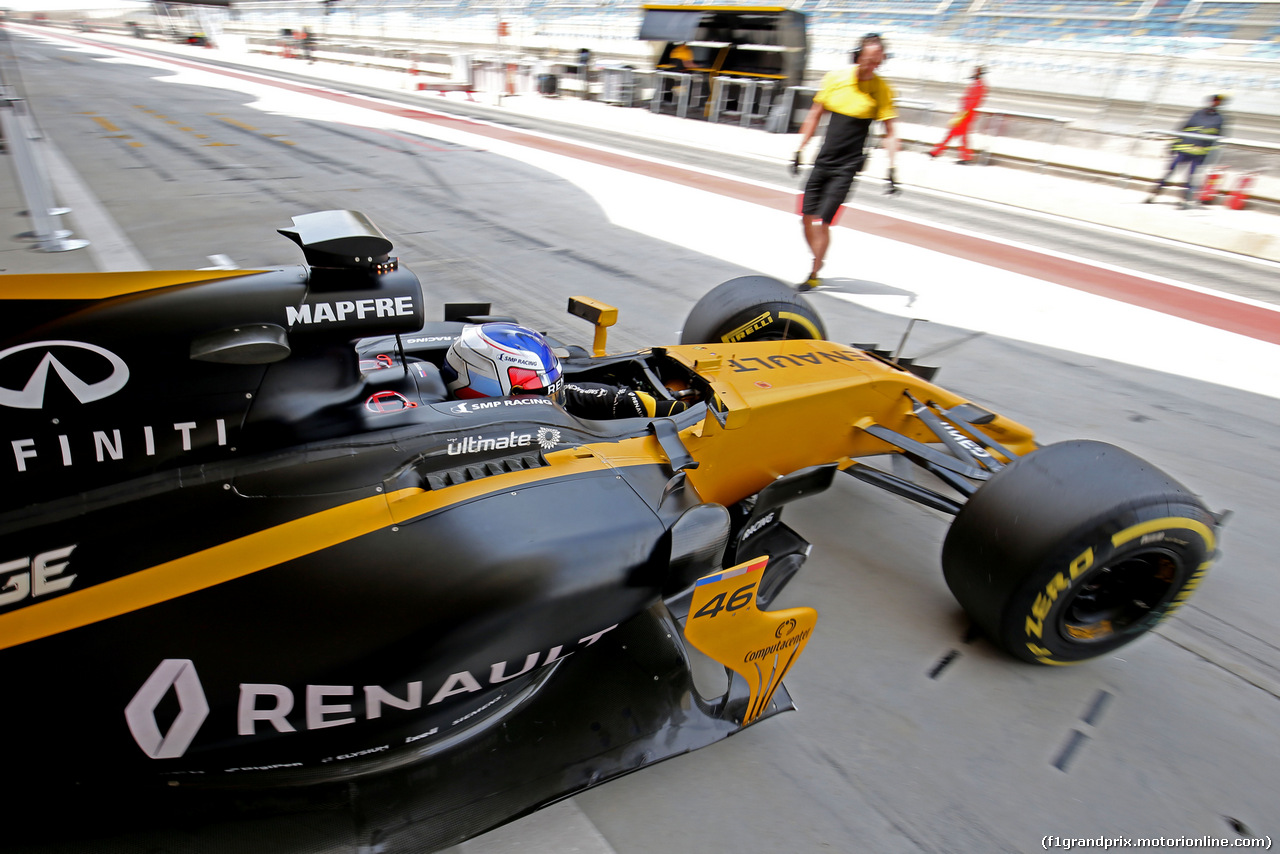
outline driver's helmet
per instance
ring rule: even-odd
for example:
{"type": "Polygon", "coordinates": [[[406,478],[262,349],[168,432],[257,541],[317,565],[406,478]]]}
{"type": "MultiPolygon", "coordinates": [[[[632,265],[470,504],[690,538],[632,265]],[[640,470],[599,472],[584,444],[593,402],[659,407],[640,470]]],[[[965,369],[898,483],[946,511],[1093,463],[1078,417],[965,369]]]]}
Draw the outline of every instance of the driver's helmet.
{"type": "Polygon", "coordinates": [[[497,397],[519,394],[546,395],[559,401],[563,393],[563,377],[560,363],[547,340],[539,333],[513,323],[493,322],[466,327],[446,352],[441,372],[450,394],[459,399],[497,397]]]}

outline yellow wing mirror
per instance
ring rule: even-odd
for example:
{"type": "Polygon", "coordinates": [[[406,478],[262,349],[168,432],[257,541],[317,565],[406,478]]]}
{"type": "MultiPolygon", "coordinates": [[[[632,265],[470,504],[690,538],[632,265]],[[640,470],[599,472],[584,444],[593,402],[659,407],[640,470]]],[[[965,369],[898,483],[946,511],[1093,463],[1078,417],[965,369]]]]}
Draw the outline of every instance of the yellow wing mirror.
{"type": "Polygon", "coordinates": [[[606,355],[607,328],[616,324],[618,313],[617,308],[591,298],[580,296],[570,297],[568,304],[568,312],[573,315],[587,320],[595,326],[595,332],[593,344],[593,356],[600,357],[606,355]]]}

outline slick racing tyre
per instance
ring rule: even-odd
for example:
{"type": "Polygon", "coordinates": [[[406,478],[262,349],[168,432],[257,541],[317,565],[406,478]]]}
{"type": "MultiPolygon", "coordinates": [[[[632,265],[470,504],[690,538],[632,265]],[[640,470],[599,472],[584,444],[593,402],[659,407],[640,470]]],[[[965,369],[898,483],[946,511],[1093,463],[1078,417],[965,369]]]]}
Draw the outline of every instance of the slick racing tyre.
{"type": "Polygon", "coordinates": [[[981,487],[957,514],[944,542],[942,561],[946,583],[980,630],[1014,656],[1032,662],[1052,665],[1069,664],[1104,655],[1146,633],[1185,602],[1200,583],[1216,553],[1216,519],[1191,492],[1158,469],[1126,451],[1099,441],[1071,441],[1045,447],[1012,462],[981,487]]]}
{"type": "Polygon", "coordinates": [[[704,295],[696,304],[687,318],[681,337],[681,344],[702,344],[728,342],[797,339],[821,339],[826,337],[825,327],[816,311],[791,287],[776,279],[762,276],[743,276],[724,282],[704,295]]]}

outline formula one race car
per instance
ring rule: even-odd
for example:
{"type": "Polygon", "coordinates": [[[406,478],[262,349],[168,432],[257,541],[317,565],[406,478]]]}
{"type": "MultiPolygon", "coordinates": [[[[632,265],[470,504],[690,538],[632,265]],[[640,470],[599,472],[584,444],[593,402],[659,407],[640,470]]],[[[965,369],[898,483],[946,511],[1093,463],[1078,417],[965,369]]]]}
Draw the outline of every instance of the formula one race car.
{"type": "Polygon", "coordinates": [[[831,342],[811,305],[777,280],[747,276],[719,285],[694,306],[679,344],[608,356],[606,336],[617,310],[582,296],[568,310],[596,327],[591,350],[556,343],[566,380],[635,390],[672,414],[596,420],[576,416],[548,393],[462,399],[450,395],[441,371],[451,344],[471,325],[502,320],[482,304],[445,306],[445,320],[428,322],[420,282],[390,256],[391,242],[360,213],[334,210],[297,217],[284,233],[304,250],[306,266],[278,269],[0,277],[0,396],[7,452],[0,524],[0,668],[6,683],[4,801],[13,815],[32,815],[30,849],[86,831],[124,851],[141,826],[152,849],[165,830],[249,817],[268,835],[311,819],[352,851],[434,850],[638,767],[711,743],[792,706],[781,681],[815,628],[813,609],[768,610],[804,561],[810,546],[781,520],[786,503],[823,492],[841,472],[955,516],[941,554],[945,580],[979,629],[1015,657],[1044,664],[1070,664],[1109,652],[1150,630],[1191,595],[1216,553],[1217,517],[1173,479],[1118,447],[1084,440],[1039,447],[1028,429],[930,383],[925,370],[875,351],[831,342]],[[689,646],[732,670],[723,696],[703,697],[691,679],[689,646]],[[890,454],[914,463],[920,478],[889,471],[890,454]]]}

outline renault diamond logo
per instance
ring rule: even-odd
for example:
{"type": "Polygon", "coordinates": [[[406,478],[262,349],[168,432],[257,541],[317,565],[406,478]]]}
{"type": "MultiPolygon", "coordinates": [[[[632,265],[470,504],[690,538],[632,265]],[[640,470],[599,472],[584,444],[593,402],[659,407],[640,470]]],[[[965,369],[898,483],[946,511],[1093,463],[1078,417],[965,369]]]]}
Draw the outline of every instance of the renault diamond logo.
{"type": "Polygon", "coordinates": [[[125,708],[125,717],[131,733],[141,749],[150,757],[156,759],[177,758],[183,756],[209,712],[209,705],[192,661],[183,659],[165,659],[157,667],[125,708]],[[173,687],[181,709],[166,733],[161,733],[155,715],[156,708],[173,687]]]}
{"type": "Polygon", "coordinates": [[[51,340],[20,345],[0,352],[0,365],[16,353],[43,347],[46,351],[22,389],[14,389],[0,385],[0,406],[23,409],[40,409],[44,406],[49,374],[51,369],[76,399],[83,404],[103,399],[122,389],[129,379],[128,365],[115,354],[105,349],[88,343],[66,340],[51,340]],[[86,381],[66,366],[54,353],[60,348],[88,351],[103,359],[110,368],[110,374],[102,379],[95,378],[102,370],[90,374],[93,379],[86,381]]]}

